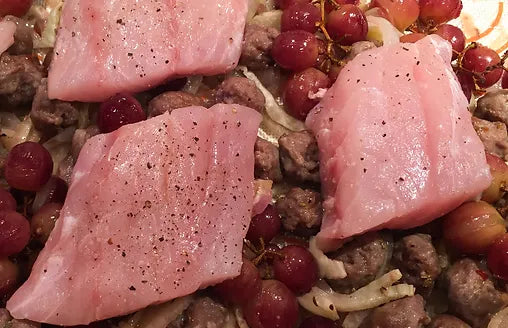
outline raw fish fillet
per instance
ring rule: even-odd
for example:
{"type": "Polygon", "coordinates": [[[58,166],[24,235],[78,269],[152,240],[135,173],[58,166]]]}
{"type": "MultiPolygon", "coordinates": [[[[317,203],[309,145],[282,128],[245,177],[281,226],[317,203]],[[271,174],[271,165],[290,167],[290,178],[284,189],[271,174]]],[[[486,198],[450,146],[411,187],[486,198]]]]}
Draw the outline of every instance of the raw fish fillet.
{"type": "Polygon", "coordinates": [[[139,0],[66,0],[61,17],[54,54],[48,77],[48,97],[70,101],[101,101],[119,92],[137,92],[151,88],[171,78],[190,75],[213,75],[225,72],[234,68],[239,60],[247,12],[247,0],[139,0]]]}
{"type": "Polygon", "coordinates": [[[320,152],[320,170],[325,213],[319,237],[323,239],[342,239],[368,231],[385,228],[394,229],[406,229],[422,225],[448,212],[479,194],[490,184],[491,178],[482,143],[473,128],[467,102],[450,64],[452,53],[450,44],[437,36],[429,36],[413,44],[396,44],[366,51],[360,54],[343,68],[337,80],[307,117],[306,124],[316,135],[320,152]]]}
{"type": "Polygon", "coordinates": [[[250,222],[253,203],[254,145],[261,116],[255,110],[237,105],[218,104],[211,108],[191,107],[176,110],[139,123],[124,126],[114,132],[93,137],[83,147],[73,172],[72,182],[61,214],[49,239],[36,261],[29,278],[8,301],[7,308],[15,318],[66,326],[85,324],[98,320],[123,315],[153,304],[171,300],[238,275],[242,264],[242,242],[250,222]]]}

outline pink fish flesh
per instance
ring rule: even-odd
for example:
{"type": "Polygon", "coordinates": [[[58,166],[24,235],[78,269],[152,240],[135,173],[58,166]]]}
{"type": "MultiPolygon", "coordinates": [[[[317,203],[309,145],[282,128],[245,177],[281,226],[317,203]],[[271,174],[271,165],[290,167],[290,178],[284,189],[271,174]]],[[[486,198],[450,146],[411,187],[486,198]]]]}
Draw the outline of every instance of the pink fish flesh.
{"type": "Polygon", "coordinates": [[[1,21],[0,22],[0,55],[5,51],[13,44],[14,44],[14,35],[16,31],[16,25],[15,23],[10,21],[3,20],[1,21]]]}
{"type": "Polygon", "coordinates": [[[254,182],[254,197],[252,213],[253,216],[261,213],[265,210],[268,205],[272,203],[272,189],[273,181],[269,180],[257,179],[254,182]]]}

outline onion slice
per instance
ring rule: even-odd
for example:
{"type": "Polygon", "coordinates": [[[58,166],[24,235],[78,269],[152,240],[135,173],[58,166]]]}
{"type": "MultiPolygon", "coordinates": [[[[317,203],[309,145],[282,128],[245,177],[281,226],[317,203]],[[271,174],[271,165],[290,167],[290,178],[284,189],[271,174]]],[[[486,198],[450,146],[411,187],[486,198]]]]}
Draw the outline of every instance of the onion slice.
{"type": "Polygon", "coordinates": [[[286,128],[292,131],[300,131],[305,130],[305,126],[303,122],[296,119],[285,112],[283,108],[279,105],[273,96],[263,85],[259,80],[255,74],[251,72],[244,66],[237,67],[241,70],[245,77],[254,82],[258,88],[263,94],[265,98],[265,110],[267,114],[272,120],[286,128]]]}
{"type": "Polygon", "coordinates": [[[400,41],[400,36],[402,35],[389,21],[384,18],[380,17],[367,15],[368,29],[367,40],[381,42],[385,45],[398,44],[400,41]]]}
{"type": "Polygon", "coordinates": [[[415,289],[412,285],[404,284],[392,285],[396,282],[403,276],[399,270],[393,270],[351,294],[342,294],[334,292],[328,293],[317,287],[313,287],[309,293],[298,297],[299,304],[309,311],[317,315],[323,316],[333,320],[338,320],[338,312],[350,312],[370,309],[397,299],[414,295],[415,289]]]}
{"type": "Polygon", "coordinates": [[[368,309],[368,310],[357,311],[348,313],[344,319],[343,324],[342,323],[343,328],[359,328],[363,322],[369,315],[372,311],[372,309],[368,309]]]}
{"type": "Polygon", "coordinates": [[[0,137],[0,141],[7,150],[11,149],[16,145],[23,142],[27,141],[31,141],[38,142],[40,139],[40,134],[35,128],[28,114],[21,122],[14,116],[16,115],[9,113],[5,113],[5,115],[0,115],[0,120],[1,124],[0,129],[1,136],[0,137]]]}
{"type": "Polygon", "coordinates": [[[235,308],[234,311],[236,319],[237,324],[239,328],[249,328],[249,327],[243,315],[243,313],[240,308],[235,308]]]}
{"type": "Polygon", "coordinates": [[[64,0],[58,0],[56,1],[47,1],[45,4],[45,8],[43,9],[39,7],[37,12],[36,6],[32,6],[31,13],[36,13],[40,21],[44,18],[42,16],[48,16],[43,20],[45,20],[45,24],[40,37],[35,33],[33,39],[33,44],[35,49],[46,48],[53,48],[56,41],[56,35],[60,20],[62,9],[64,4],[64,0]]]}
{"type": "Polygon", "coordinates": [[[268,27],[272,27],[280,31],[281,29],[281,24],[282,10],[270,10],[272,11],[267,11],[253,17],[252,19],[252,23],[254,24],[263,26],[268,27]]]}
{"type": "Polygon", "coordinates": [[[150,306],[142,310],[137,312],[128,319],[119,323],[118,328],[165,328],[189,307],[193,300],[193,295],[183,297],[164,303],[158,305],[150,306]]]}
{"type": "Polygon", "coordinates": [[[182,90],[183,91],[193,94],[197,93],[200,87],[203,80],[203,76],[201,75],[194,75],[196,76],[192,76],[188,77],[187,81],[182,90]]]}
{"type": "Polygon", "coordinates": [[[316,315],[328,318],[335,321],[339,319],[339,315],[334,306],[332,308],[333,302],[329,298],[332,293],[328,293],[321,289],[316,287],[313,287],[310,292],[299,297],[298,296],[298,301],[301,306],[310,312],[316,315]]]}
{"type": "Polygon", "coordinates": [[[247,21],[250,21],[256,14],[260,5],[260,4],[259,0],[248,0],[248,8],[247,17],[247,21]]]}
{"type": "Polygon", "coordinates": [[[75,131],[75,127],[68,127],[50,139],[46,141],[43,145],[50,153],[53,160],[53,174],[58,175],[60,165],[69,154],[70,154],[72,145],[72,139],[75,131]]]}
{"type": "Polygon", "coordinates": [[[259,127],[258,132],[258,137],[259,137],[270,142],[278,147],[278,140],[282,135],[290,133],[291,131],[274,121],[265,113],[263,116],[263,119],[259,127]]]}
{"type": "Polygon", "coordinates": [[[505,307],[505,308],[496,313],[492,318],[489,323],[487,328],[503,328],[508,327],[508,307],[505,307]]]}
{"type": "Polygon", "coordinates": [[[316,260],[319,269],[320,277],[330,279],[344,279],[347,275],[342,261],[334,260],[331,259],[326,256],[321,249],[318,248],[317,244],[316,237],[312,237],[309,242],[309,250],[316,260]]]}

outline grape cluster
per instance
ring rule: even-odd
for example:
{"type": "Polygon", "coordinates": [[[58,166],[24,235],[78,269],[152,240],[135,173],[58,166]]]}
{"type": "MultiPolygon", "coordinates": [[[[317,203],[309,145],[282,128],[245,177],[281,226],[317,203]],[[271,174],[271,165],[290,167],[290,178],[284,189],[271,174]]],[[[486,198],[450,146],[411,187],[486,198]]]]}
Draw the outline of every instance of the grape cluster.
{"type": "MultiPolygon", "coordinates": [[[[215,293],[228,303],[232,303],[242,308],[246,320],[250,328],[295,328],[299,315],[299,309],[296,296],[309,292],[318,279],[318,268],[313,256],[305,247],[298,245],[287,245],[281,248],[274,243],[265,246],[264,242],[268,243],[279,233],[281,226],[280,216],[276,208],[269,205],[266,210],[253,218],[247,234],[246,247],[261,255],[252,260],[244,259],[240,275],[233,279],[222,282],[214,287],[215,293]],[[271,268],[272,273],[270,277],[264,276],[262,281],[257,265],[262,261],[271,268]],[[260,249],[256,249],[254,245],[260,245],[260,249]]],[[[313,325],[322,322],[315,318],[304,322],[300,327],[322,327],[313,325]]]]}
{"type": "MultiPolygon", "coordinates": [[[[462,0],[419,0],[416,10],[410,9],[414,4],[408,5],[417,0],[375,0],[374,4],[383,8],[383,13],[387,13],[385,17],[401,30],[407,29],[413,33],[401,36],[401,42],[415,42],[429,34],[436,34],[452,44],[454,67],[458,79],[467,98],[470,99],[475,91],[482,91],[498,82],[503,74],[503,66],[507,56],[500,57],[494,50],[474,42],[466,46],[466,39],[464,34],[459,28],[446,23],[458,17],[462,9],[462,0]],[[399,25],[390,15],[398,4],[400,10],[392,17],[406,17],[411,16],[412,23],[399,25]]],[[[506,81],[502,87],[507,88],[506,81]]]]}
{"type": "MultiPolygon", "coordinates": [[[[305,120],[309,111],[319,102],[314,96],[319,90],[328,88],[335,80],[341,68],[345,63],[344,59],[353,43],[367,39],[368,29],[367,19],[357,0],[278,0],[278,5],[283,11],[281,19],[281,34],[276,38],[272,50],[272,56],[279,66],[291,72],[282,96],[287,112],[298,119],[305,120]]],[[[401,36],[401,42],[415,42],[430,34],[435,34],[450,42],[453,50],[453,64],[459,81],[466,96],[470,98],[473,93],[494,85],[503,75],[505,56],[501,57],[493,50],[477,43],[466,44],[466,38],[461,29],[446,23],[460,15],[462,8],[462,0],[373,0],[367,14],[380,16],[388,20],[399,30],[412,32],[401,36]]],[[[504,74],[502,88],[508,87],[508,73],[504,74]]]]}
{"type": "Polygon", "coordinates": [[[291,115],[301,120],[305,119],[309,111],[316,105],[318,101],[309,96],[329,87],[336,76],[338,68],[343,65],[343,58],[352,44],[366,39],[368,30],[368,24],[364,13],[358,6],[359,0],[279,0],[278,5],[283,11],[281,19],[281,33],[274,41],[271,55],[279,66],[291,72],[290,76],[284,88],[283,97],[286,108],[291,115]]]}
{"type": "Polygon", "coordinates": [[[40,245],[45,244],[58,216],[67,192],[67,185],[62,179],[52,176],[53,162],[51,155],[41,144],[34,142],[24,142],[12,147],[5,161],[4,174],[5,179],[11,188],[10,190],[0,189],[0,301],[5,300],[15,289],[19,282],[20,275],[18,255],[25,250],[31,239],[40,245]],[[18,207],[18,200],[24,204],[18,207]]]}
{"type": "Polygon", "coordinates": [[[458,56],[457,60],[456,71],[463,74],[463,81],[462,85],[468,99],[472,96],[467,91],[464,86],[473,86],[472,90],[478,90],[480,91],[493,85],[498,82],[503,74],[503,66],[508,54],[506,52],[502,59],[494,50],[480,44],[473,42],[466,47],[458,56]]]}
{"type": "Polygon", "coordinates": [[[420,31],[427,31],[438,35],[451,43],[453,51],[453,60],[456,60],[454,67],[465,94],[469,100],[475,90],[480,91],[493,85],[499,81],[503,73],[503,65],[506,58],[501,58],[496,51],[489,48],[478,43],[473,42],[466,46],[466,42],[464,34],[459,28],[445,23],[459,16],[462,6],[461,0],[422,0],[420,3],[420,10],[419,27],[420,31]]]}

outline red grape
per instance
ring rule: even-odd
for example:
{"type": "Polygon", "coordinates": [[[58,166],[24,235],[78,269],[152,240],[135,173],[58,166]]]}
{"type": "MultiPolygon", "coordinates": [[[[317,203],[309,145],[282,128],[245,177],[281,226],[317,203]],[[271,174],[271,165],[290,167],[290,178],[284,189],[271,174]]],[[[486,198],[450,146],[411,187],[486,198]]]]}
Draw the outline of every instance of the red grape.
{"type": "Polygon", "coordinates": [[[504,89],[508,89],[508,71],[505,71],[502,78],[501,87],[504,89]]]}
{"type": "Polygon", "coordinates": [[[359,41],[365,40],[368,32],[368,26],[366,18],[362,11],[357,6],[349,4],[346,4],[337,9],[330,12],[326,26],[327,31],[333,39],[344,45],[350,45],[359,41]]]}
{"type": "Polygon", "coordinates": [[[456,74],[459,82],[464,93],[469,102],[471,99],[472,94],[475,89],[475,86],[473,78],[471,74],[467,72],[463,71],[458,71],[456,74]]]}
{"type": "Polygon", "coordinates": [[[28,243],[30,236],[30,225],[27,219],[20,214],[14,211],[7,211],[0,211],[0,257],[9,256],[20,252],[28,243]]]}
{"type": "Polygon", "coordinates": [[[504,234],[503,236],[493,243],[489,250],[487,260],[487,264],[491,272],[496,276],[504,280],[508,280],[508,234],[504,234]]]}
{"type": "Polygon", "coordinates": [[[48,240],[49,236],[52,231],[59,216],[63,204],[57,203],[47,203],[38,210],[32,218],[30,223],[31,227],[31,233],[33,237],[39,241],[44,244],[48,240]]]}
{"type": "Polygon", "coordinates": [[[0,261],[0,301],[12,291],[16,285],[18,278],[19,270],[18,266],[7,258],[1,258],[0,261]]]}
{"type": "Polygon", "coordinates": [[[487,189],[483,191],[482,196],[482,200],[492,204],[500,200],[504,195],[506,186],[508,186],[508,166],[503,159],[493,155],[486,153],[487,164],[489,165],[492,178],[491,184],[487,189]]]}
{"type": "Polygon", "coordinates": [[[406,34],[401,36],[400,38],[400,42],[407,43],[414,43],[420,40],[426,36],[425,34],[419,33],[409,33],[411,34],[406,34]]]}
{"type": "Polygon", "coordinates": [[[282,14],[281,21],[281,31],[298,30],[304,30],[308,32],[312,33],[316,32],[318,28],[315,24],[320,21],[320,10],[315,6],[309,3],[298,3],[284,10],[282,14]]]}
{"type": "Polygon", "coordinates": [[[467,50],[464,54],[462,61],[462,66],[468,70],[477,73],[482,73],[482,78],[475,78],[478,85],[483,88],[489,87],[496,83],[500,78],[504,69],[501,67],[496,68],[486,73],[486,69],[500,63],[500,57],[495,51],[487,47],[477,44],[476,46],[467,50]]]}
{"type": "Polygon", "coordinates": [[[284,247],[279,253],[283,256],[274,258],[273,266],[274,274],[276,279],[282,282],[296,294],[302,294],[310,291],[312,287],[318,279],[318,268],[315,260],[311,253],[305,248],[300,246],[293,245],[284,247]]]}
{"type": "Polygon", "coordinates": [[[0,17],[6,16],[7,15],[11,15],[19,17],[24,16],[32,5],[32,0],[0,0],[0,17]]]}
{"type": "Polygon", "coordinates": [[[16,201],[10,192],[7,191],[3,189],[0,189],[0,211],[3,210],[16,210],[16,205],[17,207],[16,201]]]}
{"type": "Polygon", "coordinates": [[[293,5],[298,4],[310,3],[313,0],[276,0],[276,3],[278,7],[282,9],[286,9],[293,5]]]}
{"type": "Polygon", "coordinates": [[[100,106],[98,114],[97,123],[99,128],[102,133],[109,133],[119,128],[124,125],[138,122],[146,119],[146,115],[140,103],[133,97],[127,94],[118,94],[103,102],[100,106]]]}
{"type": "Polygon", "coordinates": [[[419,0],[420,9],[420,13],[419,17],[421,21],[427,24],[436,25],[442,24],[447,22],[459,16],[462,9],[462,0],[419,0]]]}
{"type": "Polygon", "coordinates": [[[393,20],[389,14],[386,9],[378,7],[373,7],[375,8],[371,8],[365,12],[366,14],[366,16],[370,16],[379,17],[383,18],[389,21],[393,24],[393,20]]]}
{"type": "Polygon", "coordinates": [[[452,25],[447,24],[443,24],[438,27],[435,33],[440,36],[444,39],[448,41],[452,45],[452,49],[454,50],[452,59],[456,59],[459,53],[463,51],[465,47],[465,36],[461,29],[452,25]]]}
{"type": "Polygon", "coordinates": [[[25,191],[38,191],[49,179],[53,169],[53,162],[50,154],[41,144],[34,142],[24,142],[12,148],[7,157],[5,165],[5,177],[9,185],[14,188],[25,191]]]}
{"type": "Polygon", "coordinates": [[[286,108],[291,115],[301,120],[305,119],[308,113],[320,100],[308,98],[309,92],[317,93],[320,88],[328,88],[330,84],[330,80],[326,74],[319,70],[314,68],[309,68],[293,75],[289,78],[285,86],[283,94],[283,98],[286,108]]]}
{"type": "Polygon", "coordinates": [[[246,321],[250,328],[294,328],[297,322],[299,310],[297,300],[293,293],[282,283],[276,280],[263,280],[261,286],[261,288],[248,303],[244,306],[243,311],[246,321]]]}
{"type": "Polygon", "coordinates": [[[418,4],[418,0],[374,0],[372,3],[372,7],[379,7],[385,10],[394,26],[401,31],[405,30],[408,27],[416,21],[419,15],[420,10],[418,4]]]}
{"type": "Polygon", "coordinates": [[[225,300],[239,305],[243,305],[257,293],[261,286],[261,280],[259,272],[255,265],[250,261],[244,258],[241,270],[240,275],[235,278],[225,281],[215,286],[214,289],[218,295],[219,295],[225,300]]]}
{"type": "MultiPolygon", "coordinates": [[[[358,5],[360,1],[361,0],[335,0],[335,2],[339,5],[343,5],[347,4],[358,5]]],[[[325,12],[328,13],[337,8],[329,1],[325,1],[325,12]]]]}
{"type": "Polygon", "coordinates": [[[54,202],[63,203],[65,200],[68,188],[66,182],[60,178],[56,176],[52,176],[46,184],[37,192],[34,200],[32,206],[32,210],[35,214],[43,205],[47,203],[54,202]]]}
{"type": "Polygon", "coordinates": [[[317,316],[311,316],[313,317],[309,317],[302,321],[302,322],[299,327],[300,328],[335,328],[337,327],[333,321],[329,319],[323,317],[317,316]]]}
{"type": "Polygon", "coordinates": [[[252,218],[246,238],[252,242],[258,242],[262,237],[264,242],[268,243],[270,241],[277,235],[280,230],[281,226],[281,221],[280,216],[276,208],[272,205],[268,205],[264,211],[260,214],[256,215],[252,218]]]}
{"type": "Polygon", "coordinates": [[[272,49],[272,56],[277,63],[282,67],[289,70],[298,71],[313,66],[316,62],[319,50],[319,45],[315,35],[309,32],[301,30],[290,31],[282,32],[274,41],[272,49]]]}
{"type": "Polygon", "coordinates": [[[483,254],[494,241],[506,233],[506,228],[502,217],[493,206],[483,201],[473,202],[465,203],[446,215],[443,222],[443,235],[445,240],[452,246],[464,253],[473,254],[483,254]]]}

